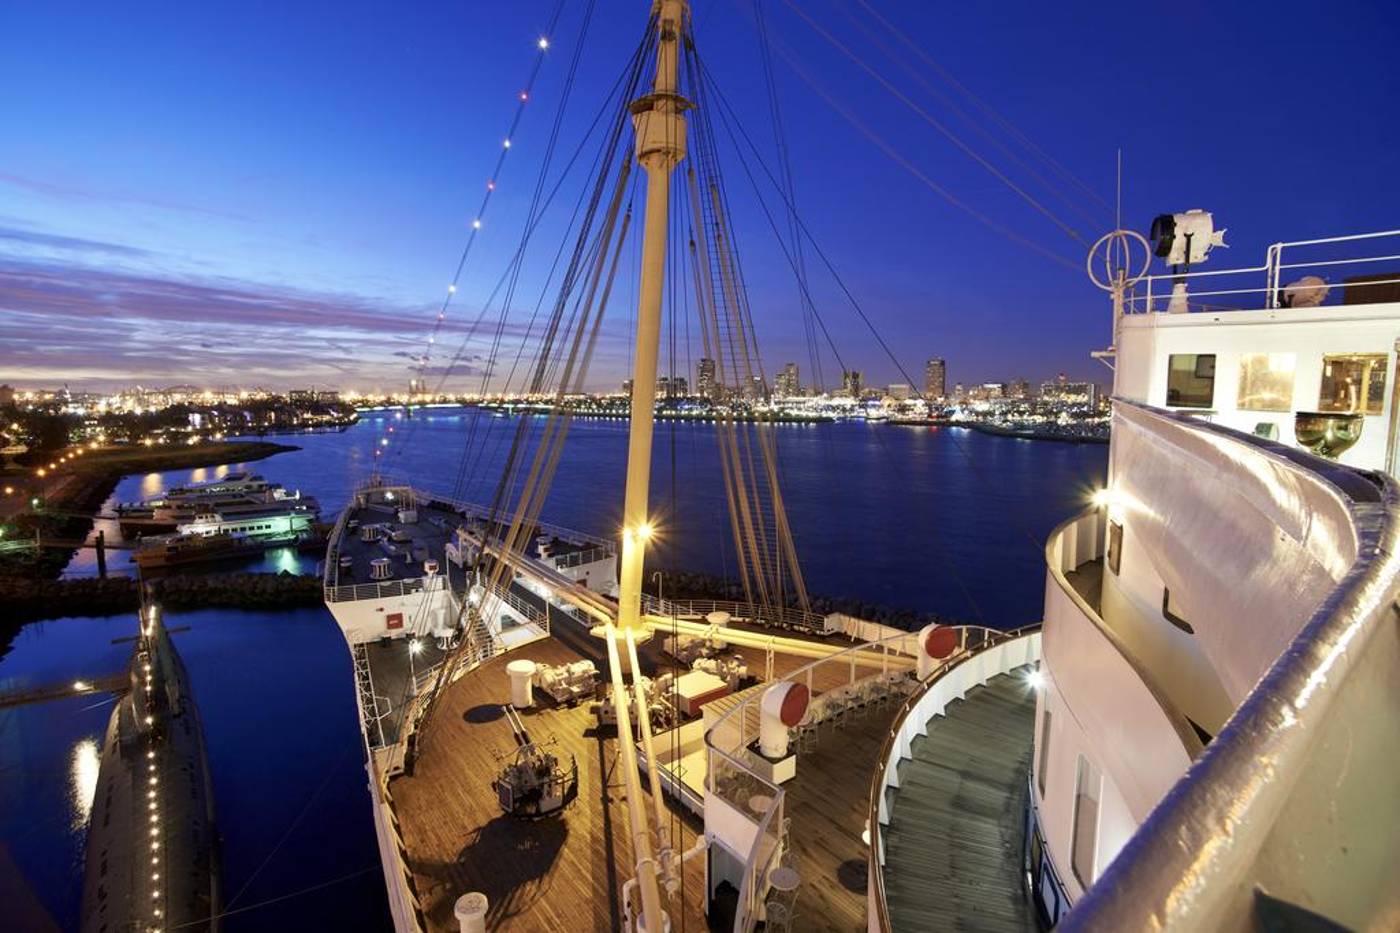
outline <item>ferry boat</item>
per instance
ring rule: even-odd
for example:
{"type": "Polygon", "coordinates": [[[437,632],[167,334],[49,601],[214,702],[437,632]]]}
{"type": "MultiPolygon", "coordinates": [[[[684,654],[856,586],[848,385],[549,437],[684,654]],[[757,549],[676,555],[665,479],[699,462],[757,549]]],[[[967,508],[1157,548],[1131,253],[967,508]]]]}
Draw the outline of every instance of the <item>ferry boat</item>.
{"type": "Polygon", "coordinates": [[[219,866],[212,788],[202,728],[186,672],[156,606],[142,608],[130,669],[130,689],[119,698],[106,730],[85,847],[81,925],[84,933],[123,930],[218,930],[220,897],[219,866]]]}
{"type": "Polygon", "coordinates": [[[125,503],[118,506],[116,512],[122,533],[132,535],[177,530],[180,525],[195,522],[203,515],[215,513],[231,517],[260,515],[271,510],[319,515],[319,506],[314,498],[284,489],[281,484],[270,483],[260,476],[243,473],[233,473],[223,479],[187,487],[177,487],[138,503],[125,503]]]}
{"type": "MultiPolygon", "coordinates": [[[[744,303],[685,0],[656,0],[622,103],[562,294],[539,346],[532,394],[556,398],[542,427],[522,417],[494,501],[477,505],[376,471],[334,523],[324,563],[325,600],[349,645],[379,850],[396,930],[575,929],[892,930],[1048,928],[1108,930],[1385,927],[1396,915],[1397,796],[1386,776],[1400,746],[1392,665],[1399,648],[1395,381],[1400,305],[1377,276],[1327,292],[1295,276],[1301,247],[1394,244],[1400,232],[1277,245],[1233,287],[1213,288],[1219,273],[1190,271],[1219,239],[1201,211],[1159,222],[1153,241],[1118,230],[1099,243],[1112,306],[1114,387],[1109,482],[1048,540],[1044,621],[1001,629],[933,624],[913,633],[809,609],[764,426],[719,419],[726,494],[746,599],[730,603],[668,600],[642,593],[647,547],[669,532],[648,501],[670,203],[688,201],[694,289],[718,383],[737,393],[753,383],[744,303]],[[615,535],[578,532],[539,519],[570,420],[562,399],[579,384],[627,227],[620,209],[634,165],[647,174],[622,521],[615,535]],[[1172,261],[1171,273],[1147,275],[1121,259],[1135,244],[1172,261]]],[[[1395,248],[1316,260],[1325,271],[1395,260],[1395,248]]]]}

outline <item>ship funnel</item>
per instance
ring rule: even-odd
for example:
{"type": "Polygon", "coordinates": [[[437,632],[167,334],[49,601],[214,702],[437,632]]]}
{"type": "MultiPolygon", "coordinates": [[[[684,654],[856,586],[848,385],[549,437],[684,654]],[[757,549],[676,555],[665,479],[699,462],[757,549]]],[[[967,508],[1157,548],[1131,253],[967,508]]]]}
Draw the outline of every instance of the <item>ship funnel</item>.
{"type": "Polygon", "coordinates": [[[759,748],[761,754],[770,759],[783,759],[788,751],[789,730],[800,723],[808,709],[809,695],[807,687],[800,683],[784,682],[773,685],[765,691],[761,702],[759,748]]]}

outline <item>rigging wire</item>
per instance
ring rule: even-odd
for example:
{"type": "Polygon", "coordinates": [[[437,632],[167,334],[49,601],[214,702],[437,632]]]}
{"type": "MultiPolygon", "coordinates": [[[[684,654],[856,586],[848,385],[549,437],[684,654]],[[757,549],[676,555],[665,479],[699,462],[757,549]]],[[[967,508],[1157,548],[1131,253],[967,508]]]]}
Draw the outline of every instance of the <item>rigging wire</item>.
{"type": "MultiPolygon", "coordinates": [[[[1101,212],[1091,214],[1089,210],[1014,151],[988,128],[981,124],[949,94],[936,88],[925,76],[864,21],[848,8],[842,6],[842,12],[876,48],[882,57],[892,62],[930,95],[941,102],[1004,157],[1027,174],[1064,205],[1090,224],[1100,225],[1103,221],[1102,212],[1107,210],[1101,199],[1096,199],[1101,212]]],[[[1036,147],[1031,154],[1044,153],[1036,147]]],[[[1015,138],[1025,139],[1019,132],[1015,138]]],[[[907,37],[901,36],[908,45],[907,37]]]]}
{"type": "Polygon", "coordinates": [[[1030,139],[1019,129],[984,100],[974,93],[931,56],[924,48],[910,39],[906,32],[896,27],[865,0],[855,1],[898,40],[905,45],[951,86],[965,96],[1011,137],[1041,159],[1064,179],[1077,187],[1089,197],[1106,209],[1111,207],[1103,196],[1076,176],[1030,139]]]}
{"type": "Polygon", "coordinates": [[[1088,242],[1081,234],[1058,217],[1055,213],[1008,177],[998,168],[974,150],[954,132],[908,96],[893,85],[886,77],[857,55],[844,43],[815,21],[792,0],[783,1],[810,27],[834,47],[869,75],[904,105],[941,134],[1074,240],[1088,247],[1088,242]]]}
{"type": "Polygon", "coordinates": [[[849,123],[873,145],[899,166],[949,203],[968,214],[989,229],[1015,243],[1040,254],[1066,268],[1080,273],[1083,262],[1071,260],[1051,250],[1037,241],[1022,235],[979,210],[930,177],[826,90],[784,45],[774,42],[777,52],[800,78],[839,115],[849,123]]]}

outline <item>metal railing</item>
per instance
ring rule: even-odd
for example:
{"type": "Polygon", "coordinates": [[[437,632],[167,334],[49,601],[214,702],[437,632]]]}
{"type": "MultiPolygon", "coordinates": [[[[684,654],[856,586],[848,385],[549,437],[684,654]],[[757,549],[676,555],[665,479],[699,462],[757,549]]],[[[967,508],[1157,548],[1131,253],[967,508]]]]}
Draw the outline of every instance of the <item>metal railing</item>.
{"type": "MultiPolygon", "coordinates": [[[[1244,305],[1258,309],[1285,308],[1290,282],[1305,274],[1316,274],[1328,285],[1328,291],[1323,304],[1338,304],[1346,301],[1346,293],[1354,290],[1362,296],[1377,294],[1365,290],[1400,284],[1400,229],[1366,234],[1276,243],[1268,247],[1263,265],[1240,268],[1199,270],[1180,274],[1163,273],[1142,277],[1124,296],[1124,313],[1137,314],[1165,311],[1175,283],[1184,282],[1191,288],[1186,299],[1192,311],[1235,310],[1244,305]],[[1386,273],[1360,281],[1333,283],[1327,279],[1340,271],[1369,269],[1373,263],[1392,262],[1398,264],[1394,274],[1386,273]],[[1367,242],[1392,239],[1374,254],[1352,255],[1338,258],[1322,248],[1329,245],[1367,242]],[[1324,252],[1324,256],[1284,262],[1285,250],[1324,252]],[[1254,296],[1257,300],[1247,302],[1243,296],[1254,296]]],[[[1364,304],[1364,300],[1347,303],[1364,304]]]]}
{"type": "Polygon", "coordinates": [[[663,617],[702,618],[714,611],[728,612],[733,619],[771,627],[775,626],[820,633],[825,630],[825,617],[821,614],[793,607],[764,607],[737,601],[711,600],[670,600],[642,594],[642,609],[644,613],[663,617]]]}
{"type": "Polygon", "coordinates": [[[782,677],[774,679],[717,718],[705,734],[708,767],[706,810],[718,801],[754,827],[753,841],[746,856],[734,926],[735,933],[749,933],[762,918],[767,874],[783,853],[786,838],[783,834],[785,790],[758,773],[745,746],[758,735],[759,704],[767,688],[780,682],[805,683],[812,698],[804,723],[813,720],[820,708],[836,718],[844,714],[845,702],[874,699],[882,689],[896,690],[896,679],[906,679],[914,659],[907,653],[914,633],[905,632],[879,641],[858,643],[803,666],[782,677]],[[813,690],[816,671],[827,666],[839,672],[838,685],[817,695],[813,690]],[[761,814],[752,815],[750,805],[755,793],[771,800],[761,814]],[[841,699],[839,708],[825,699],[841,699]]]}
{"type": "Polygon", "coordinates": [[[1022,638],[1028,638],[1039,634],[1041,627],[1039,623],[1007,631],[1001,631],[978,626],[957,626],[958,642],[952,654],[941,661],[904,701],[897,710],[885,736],[876,760],[876,769],[871,781],[867,817],[869,840],[867,859],[870,907],[874,912],[874,919],[881,931],[891,931],[885,887],[883,841],[881,809],[890,769],[896,765],[896,745],[907,719],[929,692],[946,676],[961,665],[988,650],[1022,638]]]}
{"type": "Polygon", "coordinates": [[[557,556],[553,555],[547,559],[558,569],[564,569],[604,560],[615,555],[614,549],[600,546],[594,546],[583,550],[557,556]]]}

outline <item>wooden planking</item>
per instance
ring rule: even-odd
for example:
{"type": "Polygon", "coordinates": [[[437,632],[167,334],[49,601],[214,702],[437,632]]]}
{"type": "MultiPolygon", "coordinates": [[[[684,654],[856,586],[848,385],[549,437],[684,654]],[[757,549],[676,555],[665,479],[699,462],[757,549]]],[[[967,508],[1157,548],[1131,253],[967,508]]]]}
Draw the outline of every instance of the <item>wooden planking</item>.
{"type": "Polygon", "coordinates": [[[842,724],[822,726],[815,749],[799,754],[796,777],[785,785],[785,816],[791,820],[792,865],[802,877],[792,929],[806,931],[863,931],[867,930],[866,845],[862,839],[876,757],[898,705],[894,700],[884,707],[848,717],[842,724]]]}
{"type": "MultiPolygon", "coordinates": [[[[537,740],[556,735],[561,759],[574,754],[581,774],[578,800],[561,816],[532,822],[513,819],[501,813],[489,783],[501,768],[492,751],[512,752],[516,744],[498,705],[510,696],[504,664],[520,657],[551,664],[570,663],[579,655],[553,637],[499,657],[454,684],[443,698],[412,775],[394,779],[391,789],[411,867],[431,930],[456,930],[452,909],[457,896],[472,890],[485,893],[490,901],[488,924],[492,930],[619,930],[621,885],[634,874],[628,815],[614,739],[596,736],[586,702],[572,709],[554,709],[541,691],[536,691],[537,708],[522,715],[527,728],[537,740]]],[[[672,930],[705,930],[703,859],[692,859],[684,871],[685,905],[671,901],[672,930]]],[[[680,850],[690,847],[702,829],[695,819],[678,814],[669,804],[680,850]]]]}
{"type": "Polygon", "coordinates": [[[972,690],[930,723],[928,736],[915,741],[912,759],[900,763],[900,786],[886,833],[885,883],[891,924],[895,930],[932,929],[994,931],[1027,931],[1037,929],[1032,908],[1024,894],[1021,861],[1026,779],[1031,760],[1035,698],[1018,673],[996,676],[985,685],[972,690]]]}

